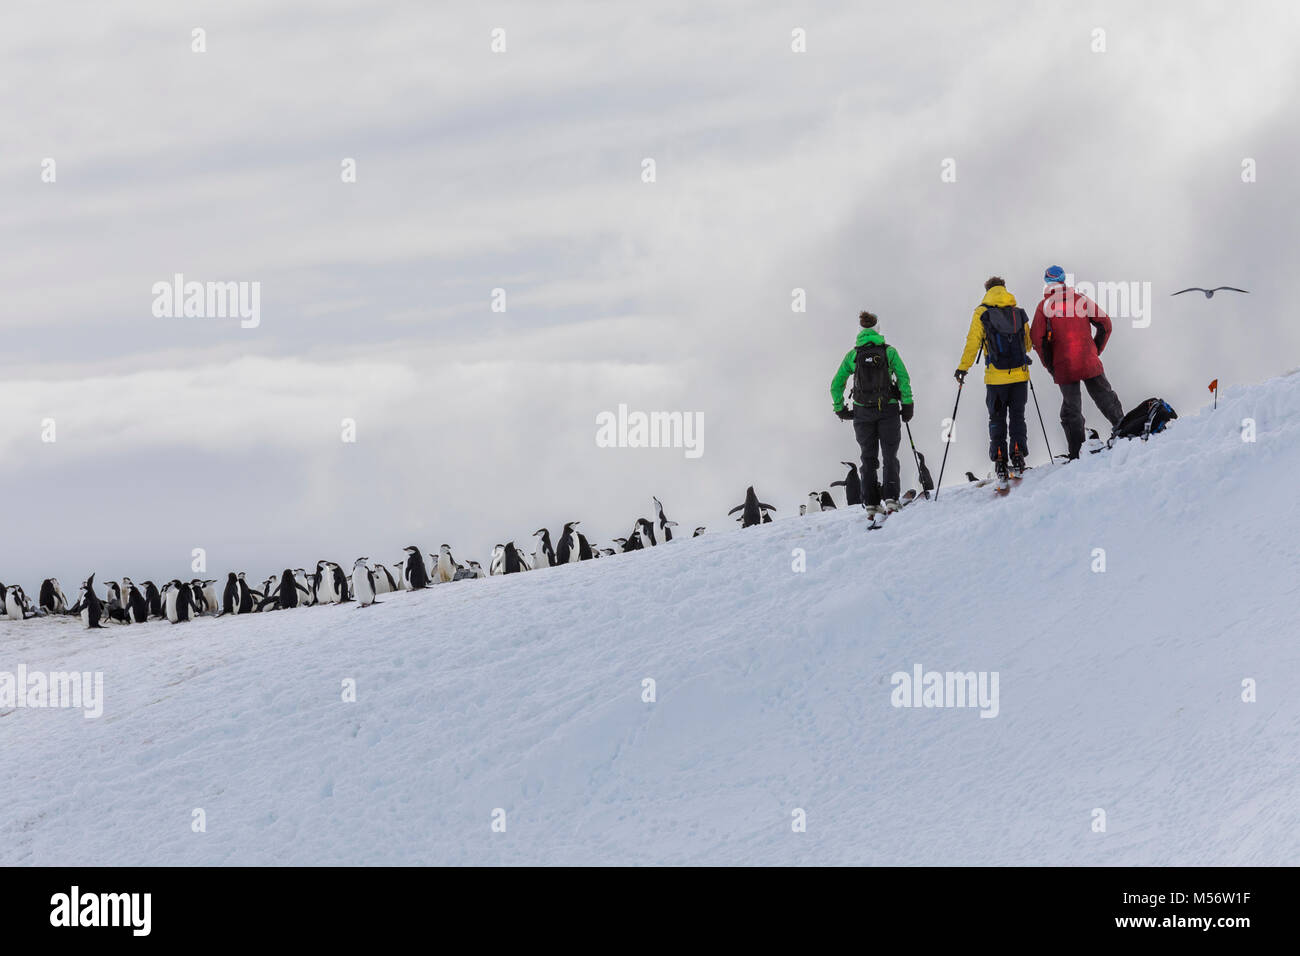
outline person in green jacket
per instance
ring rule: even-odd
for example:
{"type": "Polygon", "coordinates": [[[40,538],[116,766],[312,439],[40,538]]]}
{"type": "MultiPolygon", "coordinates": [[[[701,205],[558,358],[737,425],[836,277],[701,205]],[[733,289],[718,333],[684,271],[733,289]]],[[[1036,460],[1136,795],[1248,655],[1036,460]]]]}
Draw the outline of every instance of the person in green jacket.
{"type": "Polygon", "coordinates": [[[901,440],[901,422],[909,422],[913,414],[913,397],[908,372],[898,353],[876,330],[877,316],[864,310],[859,317],[860,330],[854,348],[847,352],[830,385],[834,411],[841,420],[852,421],[861,452],[862,499],[869,514],[899,510],[900,474],[898,451],[901,440]],[[852,411],[845,407],[844,392],[849,376],[853,376],[852,411]],[[877,470],[883,461],[883,483],[878,479],[877,470]]]}

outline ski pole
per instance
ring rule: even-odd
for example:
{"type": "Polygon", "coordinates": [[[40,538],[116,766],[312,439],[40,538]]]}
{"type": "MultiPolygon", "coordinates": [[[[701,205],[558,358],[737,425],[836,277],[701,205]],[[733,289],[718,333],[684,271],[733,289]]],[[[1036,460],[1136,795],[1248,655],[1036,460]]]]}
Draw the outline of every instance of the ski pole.
{"type": "Polygon", "coordinates": [[[955,421],[962,391],[964,385],[964,381],[959,381],[957,393],[948,434],[946,437],[944,455],[941,464],[941,469],[938,481],[936,485],[934,499],[937,500],[941,486],[948,455],[949,448],[952,442],[952,431],[955,427],[955,421]]]}
{"type": "Polygon", "coordinates": [[[1041,414],[1041,410],[1038,403],[1032,381],[1032,376],[1027,379],[1029,383],[1031,394],[1033,398],[1037,413],[1044,436],[1045,445],[1049,455],[1049,463],[1054,464],[1054,458],[1050,450],[1050,445],[1041,414]]]}

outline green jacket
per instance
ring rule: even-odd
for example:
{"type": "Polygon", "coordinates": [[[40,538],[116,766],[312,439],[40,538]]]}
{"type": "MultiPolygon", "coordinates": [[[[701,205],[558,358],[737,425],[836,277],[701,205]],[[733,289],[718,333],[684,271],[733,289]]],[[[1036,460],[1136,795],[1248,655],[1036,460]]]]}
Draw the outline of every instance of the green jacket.
{"type": "MultiPolygon", "coordinates": [[[[856,347],[868,344],[884,344],[884,338],[873,328],[861,330],[858,334],[854,349],[848,351],[836,372],[831,384],[831,392],[834,410],[838,412],[844,408],[844,391],[846,383],[854,374],[856,361],[856,347]]],[[[892,346],[888,346],[886,354],[889,365],[900,393],[902,404],[912,404],[913,400],[908,371],[897,352],[892,346]]]]}

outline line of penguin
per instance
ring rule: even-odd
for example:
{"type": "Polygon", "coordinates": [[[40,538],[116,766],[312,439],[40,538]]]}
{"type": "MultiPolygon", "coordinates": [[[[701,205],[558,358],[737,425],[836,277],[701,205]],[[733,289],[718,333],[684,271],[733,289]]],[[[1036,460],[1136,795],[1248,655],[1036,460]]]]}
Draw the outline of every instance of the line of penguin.
{"type": "MultiPolygon", "coordinates": [[[[730,510],[729,515],[741,514],[735,519],[744,527],[771,522],[775,507],[759,500],[753,486],[749,486],[743,503],[730,510]]],[[[830,482],[830,488],[843,487],[846,506],[863,506],[860,475],[857,463],[850,461],[841,461],[848,470],[845,478],[830,482]]],[[[838,507],[829,489],[819,491],[815,490],[808,493],[807,501],[799,506],[800,516],[828,510],[836,510],[838,507]]],[[[918,493],[914,488],[901,495],[900,503],[905,504],[913,500],[918,493]]],[[[968,482],[981,481],[972,473],[968,471],[964,474],[968,482]]],[[[1090,437],[1097,438],[1096,430],[1090,430],[1090,437]]],[[[924,456],[920,456],[921,465],[924,469],[924,456]]],[[[924,472],[921,480],[927,480],[924,472]]]]}
{"type": "MultiPolygon", "coordinates": [[[[0,585],[0,619],[19,621],[51,615],[79,615],[85,628],[102,628],[106,624],[128,624],[165,619],[176,625],[204,615],[246,614],[306,606],[355,602],[362,607],[372,606],[381,594],[405,590],[421,590],[432,585],[538,569],[636,551],[672,541],[676,522],[667,518],[662,503],[654,497],[657,522],[638,517],[627,537],[613,538],[616,548],[598,548],[578,529],[579,521],[567,522],[555,543],[546,527],[533,532],[539,544],[529,556],[512,541],[495,546],[486,572],[478,561],[458,562],[446,543],[426,566],[422,551],[414,545],[404,548],[407,557],[389,567],[365,557],[357,558],[349,575],[338,563],[321,559],[313,571],[286,568],[255,587],[247,582],[245,572],[230,572],[218,594],[218,579],[172,579],[160,587],[150,580],[137,584],[127,577],[104,584],[105,598],[97,593],[94,573],[81,585],[76,602],[70,604],[56,577],[44,580],[35,604],[20,585],[0,585]]],[[[701,536],[706,527],[696,527],[693,536],[701,536]]]]}
{"type": "MultiPolygon", "coordinates": [[[[76,602],[69,604],[57,578],[44,579],[35,604],[20,585],[0,586],[0,619],[18,621],[55,614],[79,615],[85,628],[160,620],[181,623],[203,615],[247,614],[298,607],[355,602],[363,608],[376,603],[380,594],[406,590],[420,590],[432,585],[533,570],[636,551],[672,541],[677,522],[668,519],[658,497],[652,497],[658,522],[638,517],[627,537],[612,538],[615,547],[599,548],[577,529],[579,521],[566,522],[555,544],[546,527],[533,532],[539,543],[529,556],[513,540],[495,546],[486,572],[478,561],[458,562],[445,543],[427,566],[418,546],[405,547],[406,559],[389,566],[358,557],[349,575],[338,563],[321,559],[313,571],[286,568],[253,587],[242,572],[230,572],[218,595],[218,579],[172,580],[159,587],[151,579],[137,585],[128,577],[106,583],[103,600],[96,591],[95,572],[81,585],[76,602]]],[[[742,503],[728,511],[743,528],[770,522],[777,507],[761,501],[751,485],[742,503]]],[[[843,487],[847,506],[862,504],[858,465],[846,460],[847,477],[830,483],[830,487],[843,487]]],[[[810,492],[798,511],[802,515],[837,508],[829,489],[810,492]]],[[[705,526],[695,527],[692,538],[704,534],[705,526]]],[[[910,490],[902,499],[908,501],[917,493],[910,490]]]]}

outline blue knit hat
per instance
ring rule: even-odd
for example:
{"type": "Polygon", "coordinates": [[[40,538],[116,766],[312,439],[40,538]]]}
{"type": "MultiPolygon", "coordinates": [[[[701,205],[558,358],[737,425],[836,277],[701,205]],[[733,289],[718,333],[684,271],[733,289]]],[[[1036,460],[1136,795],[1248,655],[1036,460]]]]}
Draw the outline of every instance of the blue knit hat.
{"type": "Polygon", "coordinates": [[[1065,273],[1061,266],[1055,265],[1048,267],[1044,274],[1044,282],[1049,284],[1052,283],[1065,283],[1065,273]]]}

